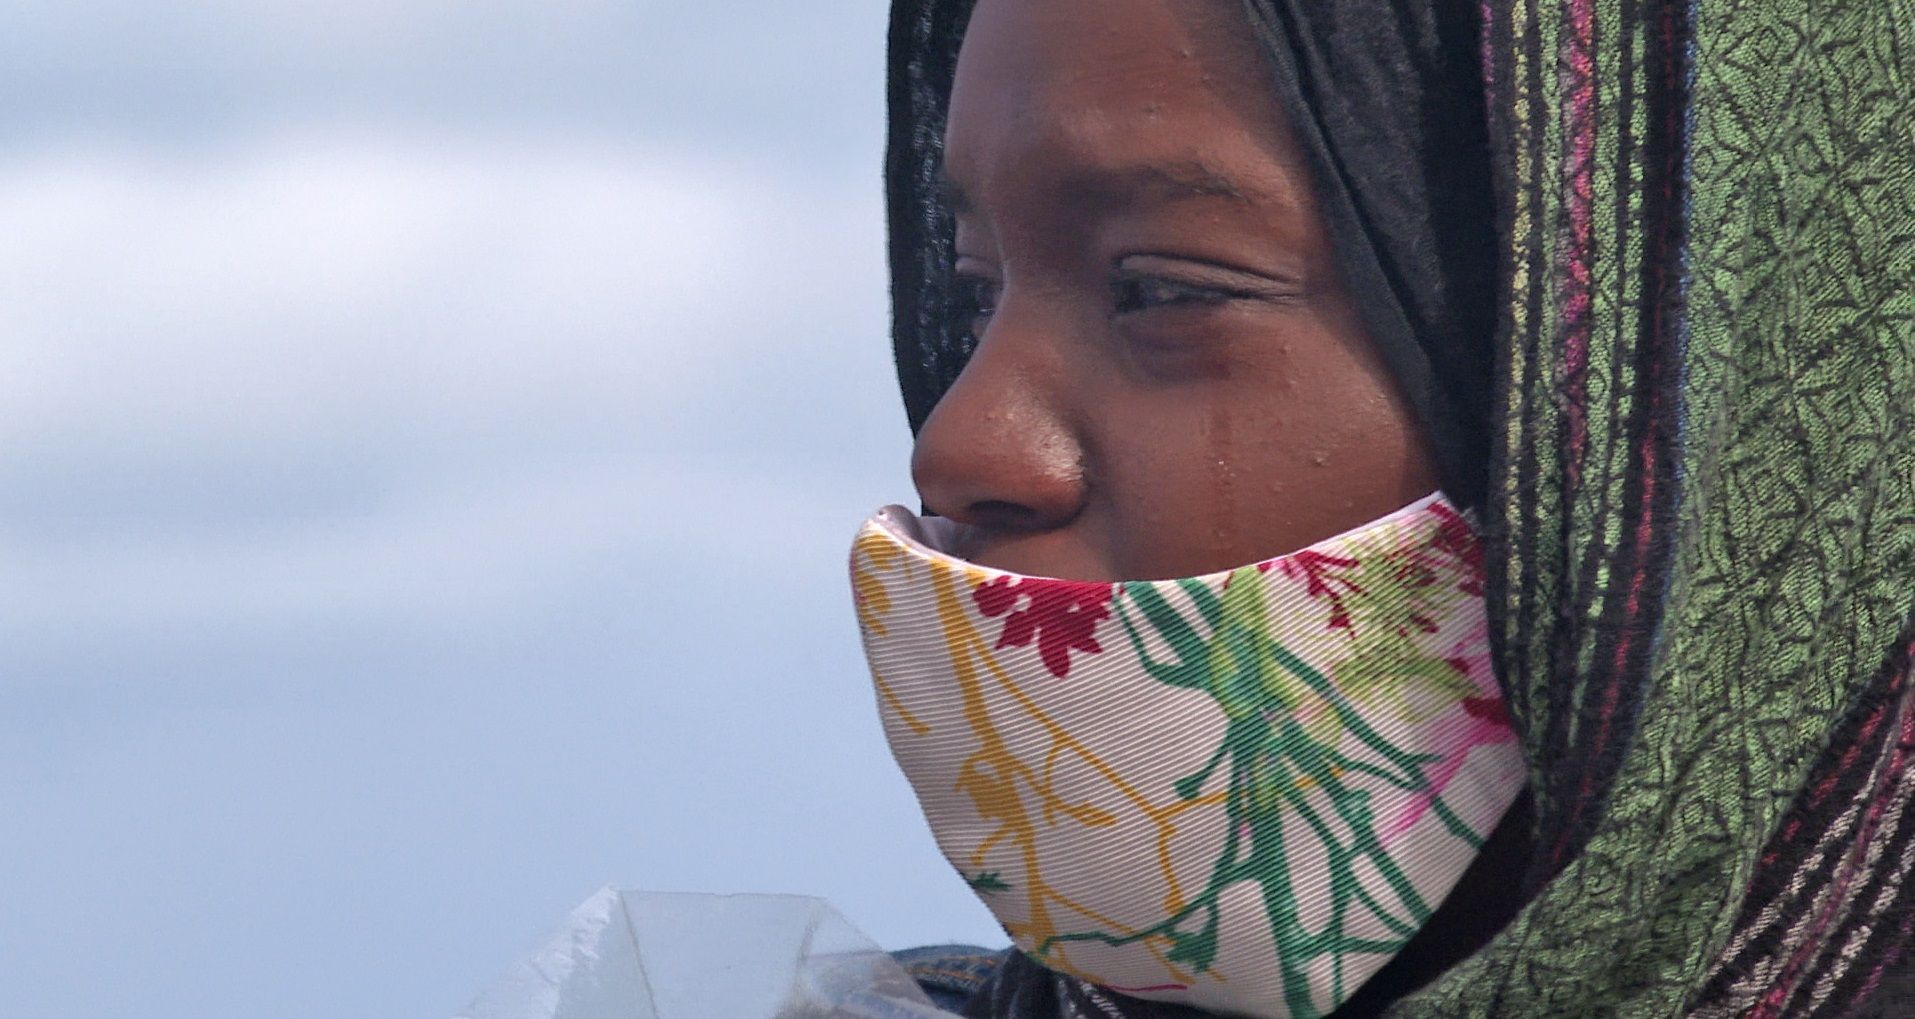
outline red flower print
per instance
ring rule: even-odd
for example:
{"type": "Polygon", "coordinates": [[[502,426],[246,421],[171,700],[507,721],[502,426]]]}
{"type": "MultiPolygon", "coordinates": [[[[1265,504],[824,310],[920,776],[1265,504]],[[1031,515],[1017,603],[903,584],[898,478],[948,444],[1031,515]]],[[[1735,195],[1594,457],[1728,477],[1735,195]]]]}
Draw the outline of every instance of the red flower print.
{"type": "Polygon", "coordinates": [[[1463,699],[1462,706],[1467,714],[1481,721],[1507,729],[1513,727],[1513,721],[1506,704],[1501,698],[1473,697],[1463,699]]]}
{"type": "Polygon", "coordinates": [[[1364,593],[1364,589],[1354,581],[1338,573],[1358,566],[1356,559],[1328,555],[1314,550],[1305,549],[1278,561],[1279,568],[1286,576],[1305,582],[1305,595],[1315,598],[1326,598],[1331,604],[1332,612],[1327,625],[1329,629],[1349,629],[1352,625],[1351,615],[1343,600],[1346,595],[1364,593]]]}
{"type": "Polygon", "coordinates": [[[1484,593],[1483,580],[1483,549],[1469,523],[1452,509],[1439,503],[1430,505],[1430,509],[1439,519],[1439,525],[1428,545],[1446,560],[1458,591],[1467,595],[1480,596],[1484,593]]]}
{"type": "Polygon", "coordinates": [[[1103,650],[1094,635],[1097,624],[1108,618],[1115,585],[1040,579],[1017,579],[1001,576],[975,587],[972,598],[985,617],[1007,616],[996,647],[1030,646],[1035,639],[1043,663],[1054,676],[1066,677],[1071,666],[1070,651],[1075,650],[1096,654],[1103,650]]]}

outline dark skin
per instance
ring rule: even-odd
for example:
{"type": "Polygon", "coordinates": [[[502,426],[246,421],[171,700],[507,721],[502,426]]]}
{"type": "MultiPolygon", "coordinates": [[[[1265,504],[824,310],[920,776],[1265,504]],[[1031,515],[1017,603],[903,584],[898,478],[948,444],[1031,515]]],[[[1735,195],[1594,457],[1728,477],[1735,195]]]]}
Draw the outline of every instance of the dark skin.
{"type": "MultiPolygon", "coordinates": [[[[1410,408],[1377,354],[1340,275],[1303,158],[1269,84],[1269,72],[1236,6],[1207,0],[979,0],[960,53],[946,139],[947,195],[958,219],[956,279],[978,347],[919,434],[912,475],[927,510],[960,524],[959,554],[984,565],[1032,575],[1101,581],[1192,577],[1273,557],[1385,515],[1437,489],[1434,459],[1410,408]]],[[[1371,1015],[1482,945],[1518,908],[1527,803],[1519,802],[1449,899],[1406,948],[1336,1014],[1341,1019],[1371,1015]]]]}
{"type": "Polygon", "coordinates": [[[1235,8],[1209,0],[985,0],[977,6],[960,55],[947,130],[946,174],[957,217],[957,283],[975,305],[976,354],[919,433],[913,475],[928,509],[968,526],[970,559],[1018,572],[1091,581],[1193,576],[1271,557],[1389,513],[1437,488],[1432,455],[1340,280],[1304,163],[1271,93],[1268,73],[1235,8]]]}

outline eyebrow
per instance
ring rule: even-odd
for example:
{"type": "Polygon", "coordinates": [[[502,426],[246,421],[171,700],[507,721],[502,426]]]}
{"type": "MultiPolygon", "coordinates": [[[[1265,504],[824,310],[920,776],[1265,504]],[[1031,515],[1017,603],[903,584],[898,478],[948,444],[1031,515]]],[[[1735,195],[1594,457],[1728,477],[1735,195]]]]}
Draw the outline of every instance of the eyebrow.
{"type": "MultiPolygon", "coordinates": [[[[1216,169],[1199,161],[1180,161],[1161,164],[1140,164],[1108,169],[1093,169],[1067,176],[1056,189],[1060,201],[1087,207],[1118,208],[1171,203],[1195,199],[1221,198],[1247,205],[1260,191],[1245,185],[1216,169]]],[[[959,214],[975,211],[975,201],[941,164],[936,183],[936,196],[947,208],[959,214]]]]}

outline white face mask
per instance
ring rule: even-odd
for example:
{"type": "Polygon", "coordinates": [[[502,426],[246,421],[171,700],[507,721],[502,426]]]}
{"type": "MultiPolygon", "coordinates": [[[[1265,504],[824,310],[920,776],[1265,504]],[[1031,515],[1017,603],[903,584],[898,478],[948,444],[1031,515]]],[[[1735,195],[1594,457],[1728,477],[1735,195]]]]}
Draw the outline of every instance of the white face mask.
{"type": "Polygon", "coordinates": [[[1043,965],[1126,994],[1248,1017],[1312,1017],[1332,1011],[1404,946],[1440,904],[1523,786],[1525,770],[1489,667],[1479,547],[1468,523],[1438,494],[1374,522],[1270,561],[1195,579],[1104,584],[1028,577],[979,567],[937,551],[929,532],[945,523],[890,506],[865,523],[851,553],[856,606],[889,743],[916,791],[940,848],[1023,950],[1043,965]]]}

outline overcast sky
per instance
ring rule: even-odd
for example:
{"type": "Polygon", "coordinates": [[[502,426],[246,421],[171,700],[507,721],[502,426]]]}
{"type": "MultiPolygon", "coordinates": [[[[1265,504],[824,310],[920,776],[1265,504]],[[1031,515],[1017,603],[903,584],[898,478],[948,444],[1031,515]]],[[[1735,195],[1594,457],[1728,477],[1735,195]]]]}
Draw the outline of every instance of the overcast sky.
{"type": "Polygon", "coordinates": [[[821,894],[883,944],[1003,939],[937,854],[882,742],[849,606],[843,560],[856,524],[878,503],[910,500],[907,438],[886,355],[881,186],[883,3],[423,0],[112,2],[12,0],[0,9],[0,872],[0,1015],[45,1017],[418,1017],[451,1015],[599,886],[821,894]]]}

